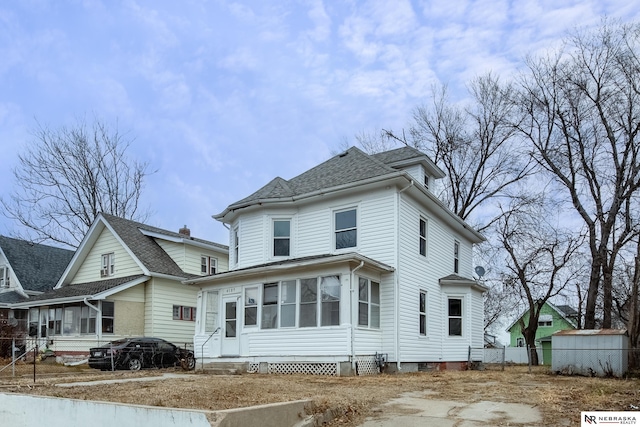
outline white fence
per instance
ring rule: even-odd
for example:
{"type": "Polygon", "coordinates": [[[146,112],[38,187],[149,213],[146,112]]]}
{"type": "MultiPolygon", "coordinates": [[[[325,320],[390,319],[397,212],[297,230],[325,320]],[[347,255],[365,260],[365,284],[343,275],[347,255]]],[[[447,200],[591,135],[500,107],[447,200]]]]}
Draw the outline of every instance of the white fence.
{"type": "MultiPolygon", "coordinates": [[[[484,348],[484,363],[505,363],[528,364],[529,362],[526,347],[507,347],[503,348],[484,348]]],[[[536,348],[540,365],[543,363],[543,353],[541,348],[536,348]]]]}

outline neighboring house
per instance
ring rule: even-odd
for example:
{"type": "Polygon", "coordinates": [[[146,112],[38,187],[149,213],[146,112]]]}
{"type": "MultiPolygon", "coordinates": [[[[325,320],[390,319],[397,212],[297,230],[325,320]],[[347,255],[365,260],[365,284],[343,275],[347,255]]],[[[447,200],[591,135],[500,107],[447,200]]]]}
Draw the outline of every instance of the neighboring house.
{"type": "Polygon", "coordinates": [[[200,291],[194,344],[196,355],[206,363],[241,362],[252,371],[324,373],[338,375],[376,372],[376,364],[384,361],[391,370],[414,371],[419,369],[466,366],[470,347],[481,349],[483,345],[483,292],[487,289],[473,280],[472,246],[484,240],[482,236],[449,210],[429,189],[444,174],[426,155],[412,148],[406,147],[373,155],[352,148],[290,180],[277,177],[253,194],[231,205],[214,217],[230,228],[230,271],[209,277],[185,281],[200,291]]]}
{"type": "MultiPolygon", "coordinates": [[[[558,331],[577,328],[577,311],[567,305],[555,305],[547,301],[541,308],[536,335],[536,345],[540,344],[541,339],[549,337],[558,331]]],[[[526,345],[522,331],[521,333],[520,319],[523,319],[525,326],[528,325],[529,315],[529,310],[527,310],[512,323],[507,330],[510,334],[510,347],[525,347],[526,345]]]]}
{"type": "Polygon", "coordinates": [[[18,332],[27,332],[27,310],[13,310],[12,305],[16,303],[27,301],[31,297],[36,296],[53,289],[73,256],[73,251],[31,242],[23,240],[0,236],[0,322],[16,326],[18,332]]]}
{"type": "Polygon", "coordinates": [[[87,233],[61,277],[52,291],[32,297],[27,301],[13,304],[13,308],[28,308],[30,329],[37,337],[52,343],[56,352],[84,352],[96,344],[127,336],[153,336],[169,340],[179,345],[192,342],[196,316],[197,290],[182,284],[182,280],[224,271],[228,268],[228,247],[205,240],[193,238],[186,227],[176,233],[106,214],[99,214],[87,233]]]}

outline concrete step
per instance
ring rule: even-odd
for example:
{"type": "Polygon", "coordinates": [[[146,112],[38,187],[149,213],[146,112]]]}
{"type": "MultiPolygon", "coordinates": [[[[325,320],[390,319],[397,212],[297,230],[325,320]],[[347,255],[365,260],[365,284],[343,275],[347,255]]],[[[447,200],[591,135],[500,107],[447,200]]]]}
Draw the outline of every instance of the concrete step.
{"type": "Polygon", "coordinates": [[[205,363],[204,367],[197,365],[196,367],[196,371],[200,371],[207,374],[222,375],[238,375],[243,374],[247,372],[248,364],[245,362],[214,362],[210,363],[205,363]]]}

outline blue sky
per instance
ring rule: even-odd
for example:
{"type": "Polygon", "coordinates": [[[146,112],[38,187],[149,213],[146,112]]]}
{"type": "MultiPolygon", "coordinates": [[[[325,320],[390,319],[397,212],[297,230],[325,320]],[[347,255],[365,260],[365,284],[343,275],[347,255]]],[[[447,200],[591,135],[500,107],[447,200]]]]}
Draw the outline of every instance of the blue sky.
{"type": "MultiPolygon", "coordinates": [[[[354,134],[385,128],[399,130],[409,124],[412,109],[428,100],[432,84],[448,83],[454,95],[463,98],[467,81],[489,71],[508,79],[519,70],[524,56],[555,47],[573,27],[598,25],[604,15],[626,22],[639,20],[640,4],[626,0],[478,1],[266,1],[230,2],[221,0],[201,1],[0,0],[0,196],[7,196],[13,185],[11,171],[21,150],[33,140],[30,134],[37,121],[53,128],[73,124],[77,119],[98,117],[134,138],[129,153],[159,171],[147,179],[143,202],[153,213],[148,224],[176,231],[186,223],[194,236],[227,244],[227,230],[210,217],[278,176],[288,179],[329,158],[346,141],[355,144],[354,134]]],[[[0,216],[0,234],[10,235],[16,225],[0,216]]]]}

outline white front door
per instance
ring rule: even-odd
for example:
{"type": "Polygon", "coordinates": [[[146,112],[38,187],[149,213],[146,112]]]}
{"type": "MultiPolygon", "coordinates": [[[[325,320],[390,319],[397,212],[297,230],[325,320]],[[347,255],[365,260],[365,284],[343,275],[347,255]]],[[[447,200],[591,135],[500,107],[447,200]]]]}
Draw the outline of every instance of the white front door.
{"type": "Polygon", "coordinates": [[[239,319],[239,304],[240,296],[224,296],[223,301],[222,314],[223,318],[222,325],[222,340],[221,357],[230,357],[239,356],[239,328],[240,324],[239,319]]]}

